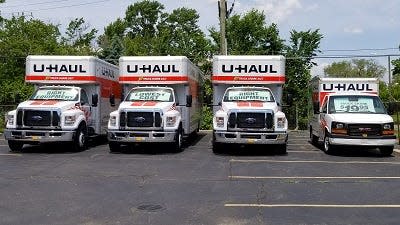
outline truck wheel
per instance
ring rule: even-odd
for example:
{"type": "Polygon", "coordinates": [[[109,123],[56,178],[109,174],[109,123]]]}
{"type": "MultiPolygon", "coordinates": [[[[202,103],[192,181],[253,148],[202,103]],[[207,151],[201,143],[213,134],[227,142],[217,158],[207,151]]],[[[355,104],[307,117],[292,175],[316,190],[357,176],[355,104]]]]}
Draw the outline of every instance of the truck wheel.
{"type": "Polygon", "coordinates": [[[8,145],[11,151],[21,151],[24,144],[23,143],[23,142],[9,140],[8,143],[8,145]]]}
{"type": "Polygon", "coordinates": [[[181,152],[182,150],[183,136],[183,132],[182,128],[179,128],[176,132],[175,136],[174,140],[175,139],[173,146],[173,150],[176,152],[181,152]]]}
{"type": "Polygon", "coordinates": [[[74,151],[82,151],[86,149],[87,147],[87,133],[86,126],[83,124],[81,124],[76,131],[73,142],[73,147],[74,151]]]}
{"type": "Polygon", "coordinates": [[[392,146],[383,146],[385,147],[380,147],[379,149],[381,153],[382,156],[390,156],[393,152],[394,147],[392,146]]]}
{"type": "Polygon", "coordinates": [[[212,148],[213,154],[214,152],[216,154],[221,153],[222,149],[222,144],[215,141],[215,134],[213,134],[212,143],[212,148]]]}
{"type": "Polygon", "coordinates": [[[313,145],[318,145],[318,137],[312,133],[312,129],[310,126],[310,140],[313,145]]]}
{"type": "Polygon", "coordinates": [[[111,153],[115,152],[120,151],[120,144],[116,142],[110,141],[109,144],[109,149],[110,153],[111,153]]]}
{"type": "Polygon", "coordinates": [[[329,137],[326,135],[325,134],[324,140],[323,149],[326,154],[332,154],[334,152],[335,148],[335,147],[330,144],[329,141],[329,137]]]}

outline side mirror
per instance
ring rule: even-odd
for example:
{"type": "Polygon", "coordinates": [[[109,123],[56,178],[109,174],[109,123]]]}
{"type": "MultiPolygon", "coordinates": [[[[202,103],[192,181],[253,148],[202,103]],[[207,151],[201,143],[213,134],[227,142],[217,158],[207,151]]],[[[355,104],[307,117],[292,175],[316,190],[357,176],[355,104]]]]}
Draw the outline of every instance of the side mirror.
{"type": "Polygon", "coordinates": [[[287,101],[286,101],[288,106],[292,106],[293,104],[293,95],[291,94],[287,94],[287,101]]]}
{"type": "Polygon", "coordinates": [[[114,94],[110,94],[110,100],[109,98],[110,104],[113,108],[115,105],[115,95],[114,94]]]}
{"type": "Polygon", "coordinates": [[[220,101],[218,104],[218,106],[222,106],[222,102],[220,101]]]}
{"type": "Polygon", "coordinates": [[[97,107],[98,103],[98,94],[92,94],[92,107],[97,107]]]}
{"type": "Polygon", "coordinates": [[[389,115],[393,115],[395,111],[396,107],[396,103],[394,102],[389,102],[387,110],[387,112],[389,115]]]}
{"type": "Polygon", "coordinates": [[[187,95],[186,98],[186,107],[192,107],[192,95],[187,95]]]}

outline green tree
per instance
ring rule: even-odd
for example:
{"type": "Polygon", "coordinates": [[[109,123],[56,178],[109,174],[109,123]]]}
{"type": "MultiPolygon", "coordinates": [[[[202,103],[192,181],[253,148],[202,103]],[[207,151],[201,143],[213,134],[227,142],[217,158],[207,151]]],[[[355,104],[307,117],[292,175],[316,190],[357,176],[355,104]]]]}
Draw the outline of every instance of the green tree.
{"type": "Polygon", "coordinates": [[[15,95],[19,95],[25,99],[32,92],[32,86],[26,85],[24,81],[25,71],[25,60],[28,55],[39,54],[55,54],[59,53],[59,45],[57,41],[60,35],[60,33],[57,26],[50,24],[46,24],[39,20],[33,19],[28,20],[24,17],[13,17],[10,19],[5,19],[0,29],[0,84],[2,88],[0,95],[0,104],[15,104],[15,95]]]}
{"type": "MultiPolygon", "coordinates": [[[[254,9],[241,16],[236,14],[227,19],[226,34],[228,49],[228,54],[235,55],[280,55],[284,47],[284,41],[279,36],[279,31],[276,24],[266,25],[266,18],[263,12],[254,9]]],[[[212,27],[209,31],[211,37],[215,44],[214,49],[214,53],[218,52],[220,39],[220,32],[216,28],[212,27]]]]}
{"type": "Polygon", "coordinates": [[[295,105],[287,109],[286,112],[288,118],[295,118],[297,113],[299,120],[296,128],[303,129],[307,129],[309,107],[307,103],[311,97],[311,90],[308,88],[311,77],[310,70],[315,63],[312,61],[312,57],[316,55],[319,51],[320,40],[323,38],[318,29],[313,31],[309,30],[300,32],[292,30],[289,44],[286,48],[286,79],[285,92],[292,94],[294,98],[295,105]]]}
{"type": "Polygon", "coordinates": [[[92,43],[96,37],[97,29],[89,29],[89,25],[85,21],[83,18],[77,18],[70,21],[64,36],[61,39],[61,43],[60,48],[62,45],[63,49],[62,54],[75,55],[91,55],[95,54],[92,47],[92,43]]]}
{"type": "Polygon", "coordinates": [[[399,83],[400,85],[400,59],[394,59],[396,60],[392,60],[392,62],[391,62],[394,67],[392,71],[392,75],[393,83],[399,83]]]}
{"type": "Polygon", "coordinates": [[[386,69],[382,66],[378,64],[375,60],[369,59],[370,60],[364,59],[352,59],[351,61],[347,61],[335,62],[328,66],[324,68],[324,72],[326,76],[331,77],[369,77],[382,78],[384,74],[386,69]]]}

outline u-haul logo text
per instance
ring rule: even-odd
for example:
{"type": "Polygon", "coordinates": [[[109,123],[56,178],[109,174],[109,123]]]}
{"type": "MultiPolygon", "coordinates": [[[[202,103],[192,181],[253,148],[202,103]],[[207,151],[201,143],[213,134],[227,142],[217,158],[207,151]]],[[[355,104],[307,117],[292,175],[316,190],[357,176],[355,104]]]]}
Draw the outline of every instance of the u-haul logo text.
{"type": "Polygon", "coordinates": [[[133,65],[127,65],[127,72],[130,73],[177,73],[181,72],[177,69],[176,65],[133,65]]]}
{"type": "Polygon", "coordinates": [[[373,91],[373,90],[370,86],[370,84],[360,84],[338,83],[336,84],[323,84],[322,87],[323,91],[373,91]]]}
{"type": "Polygon", "coordinates": [[[277,71],[274,67],[274,65],[267,65],[269,64],[261,65],[257,65],[251,64],[253,65],[222,65],[222,72],[225,73],[277,73],[277,71]]]}
{"type": "Polygon", "coordinates": [[[83,65],[70,65],[60,64],[51,65],[53,64],[48,65],[40,64],[34,64],[33,67],[33,71],[37,73],[49,72],[50,73],[59,73],[63,72],[68,73],[86,73],[87,71],[85,70],[83,65]]]}

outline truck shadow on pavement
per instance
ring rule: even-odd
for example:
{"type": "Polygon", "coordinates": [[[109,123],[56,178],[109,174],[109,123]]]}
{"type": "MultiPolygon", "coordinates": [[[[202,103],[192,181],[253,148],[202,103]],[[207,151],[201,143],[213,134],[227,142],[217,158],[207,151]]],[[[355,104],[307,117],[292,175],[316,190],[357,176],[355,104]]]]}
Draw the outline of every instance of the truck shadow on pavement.
{"type": "Polygon", "coordinates": [[[230,145],[225,145],[223,149],[220,149],[216,152],[213,153],[217,155],[234,156],[244,156],[248,157],[255,156],[253,157],[262,156],[287,156],[288,152],[282,152],[282,149],[279,149],[278,146],[272,145],[241,145],[234,144],[230,145]]]}
{"type": "Polygon", "coordinates": [[[191,135],[186,138],[183,140],[182,149],[178,150],[176,150],[172,144],[160,143],[143,143],[137,144],[121,145],[120,150],[121,151],[113,152],[110,154],[145,154],[149,155],[172,154],[178,154],[187,150],[190,146],[194,146],[203,138],[208,134],[202,133],[198,133],[195,135],[191,135]]]}
{"type": "Polygon", "coordinates": [[[395,157],[394,155],[395,153],[389,156],[383,156],[380,152],[378,148],[371,147],[351,146],[338,146],[333,152],[328,154],[323,151],[323,144],[324,143],[320,142],[316,145],[312,144],[310,140],[309,142],[310,144],[316,147],[323,153],[324,153],[329,156],[344,157],[360,157],[381,158],[388,158],[395,157]]]}

